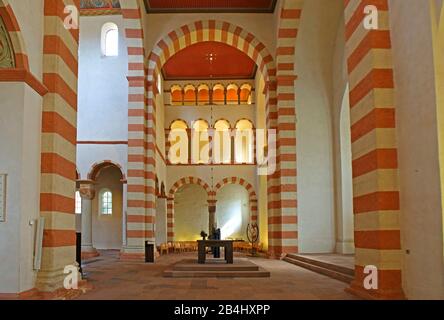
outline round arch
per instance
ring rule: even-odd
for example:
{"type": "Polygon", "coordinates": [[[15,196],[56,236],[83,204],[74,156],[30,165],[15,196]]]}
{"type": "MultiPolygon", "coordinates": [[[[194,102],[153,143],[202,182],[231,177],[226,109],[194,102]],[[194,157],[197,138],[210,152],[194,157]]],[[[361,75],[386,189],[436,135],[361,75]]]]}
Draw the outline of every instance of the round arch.
{"type": "Polygon", "coordinates": [[[187,122],[187,121],[184,120],[180,118],[179,118],[177,119],[176,119],[172,121],[171,122],[168,127],[168,129],[171,129],[174,124],[179,123],[183,124],[188,130],[189,126],[187,122]]]}
{"type": "Polygon", "coordinates": [[[228,177],[217,183],[214,189],[214,196],[216,196],[219,191],[225,186],[230,184],[234,184],[243,186],[247,191],[249,195],[250,206],[251,216],[251,221],[257,221],[257,196],[255,191],[253,185],[246,181],[245,179],[237,177],[228,177]]]}
{"type": "MultiPolygon", "coordinates": [[[[168,59],[181,50],[193,44],[205,41],[214,41],[224,43],[234,47],[245,53],[257,64],[267,83],[275,80],[276,72],[275,63],[273,57],[267,49],[265,45],[252,34],[240,27],[225,21],[211,20],[200,20],[188,24],[170,32],[155,45],[149,57],[148,66],[148,81],[154,81],[159,73],[161,69],[168,59]]],[[[273,94],[269,95],[275,97],[276,87],[270,85],[269,89],[273,94]]]]}
{"type": "Polygon", "coordinates": [[[201,186],[206,191],[208,200],[212,199],[213,193],[210,187],[206,182],[199,178],[190,176],[186,177],[180,179],[173,184],[168,193],[167,200],[167,238],[169,242],[174,241],[175,234],[174,229],[174,225],[175,221],[174,216],[174,197],[176,192],[182,187],[186,185],[193,184],[201,186]]]}
{"type": "Polygon", "coordinates": [[[178,191],[177,190],[186,185],[190,184],[194,184],[202,186],[205,190],[207,192],[208,198],[210,198],[212,193],[211,194],[211,189],[209,185],[206,182],[199,178],[188,176],[190,177],[185,177],[180,179],[174,183],[170,189],[168,194],[168,198],[174,198],[174,194],[178,191]]]}
{"type": "Polygon", "coordinates": [[[29,66],[28,57],[26,51],[25,44],[21,30],[18,22],[12,8],[7,0],[0,0],[0,16],[3,21],[7,31],[11,40],[12,48],[14,55],[14,68],[23,69],[29,71],[29,66]]]}
{"type": "Polygon", "coordinates": [[[122,166],[119,164],[110,160],[105,160],[103,161],[94,163],[91,168],[87,176],[87,179],[93,181],[97,179],[99,174],[102,169],[114,166],[115,167],[121,172],[121,180],[124,181],[126,180],[126,176],[124,172],[125,172],[122,166]]]}

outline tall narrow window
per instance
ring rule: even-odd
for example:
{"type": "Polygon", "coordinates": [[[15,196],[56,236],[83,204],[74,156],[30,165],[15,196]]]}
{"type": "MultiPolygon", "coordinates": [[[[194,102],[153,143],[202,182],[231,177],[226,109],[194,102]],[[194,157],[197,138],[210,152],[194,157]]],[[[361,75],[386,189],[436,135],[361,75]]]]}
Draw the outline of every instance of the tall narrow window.
{"type": "Polygon", "coordinates": [[[75,196],[75,213],[77,214],[81,214],[81,200],[82,202],[81,198],[80,193],[79,191],[76,191],[75,196]]]}
{"type": "Polygon", "coordinates": [[[162,94],[163,94],[162,77],[161,73],[159,73],[157,79],[157,88],[159,93],[162,94]]]}
{"type": "Polygon", "coordinates": [[[238,90],[239,90],[238,86],[235,84],[231,84],[227,86],[227,90],[226,97],[227,104],[237,104],[240,102],[238,101],[239,97],[238,90]]]}
{"type": "Polygon", "coordinates": [[[251,92],[252,94],[252,88],[250,84],[243,84],[240,89],[240,103],[243,104],[251,104],[252,102],[252,97],[251,92]]]}
{"type": "Polygon", "coordinates": [[[209,90],[209,86],[205,84],[201,84],[198,88],[198,104],[201,105],[208,105],[210,102],[209,90]]]}
{"type": "Polygon", "coordinates": [[[188,138],[188,134],[187,132],[188,126],[186,122],[182,120],[176,120],[171,124],[170,129],[170,133],[168,138],[170,143],[170,148],[168,154],[169,161],[173,164],[188,164],[188,147],[189,143],[188,138]]]}
{"type": "Polygon", "coordinates": [[[253,125],[250,121],[245,119],[246,120],[241,120],[237,122],[236,126],[235,143],[235,157],[236,163],[253,163],[254,160],[253,157],[254,138],[253,133],[253,125]]]}
{"type": "Polygon", "coordinates": [[[181,87],[177,85],[173,85],[170,89],[171,95],[171,105],[182,105],[183,103],[183,98],[182,89],[181,87]]]}
{"type": "Polygon", "coordinates": [[[221,163],[228,164],[231,162],[231,140],[230,123],[225,120],[218,120],[214,126],[215,130],[213,152],[213,157],[214,163],[219,164],[221,163]]]}
{"type": "Polygon", "coordinates": [[[191,84],[184,86],[184,105],[191,106],[192,104],[192,106],[196,105],[197,99],[196,92],[197,92],[195,87],[191,84]]]}
{"type": "Polygon", "coordinates": [[[198,120],[193,123],[192,142],[192,162],[195,164],[209,164],[209,136],[208,131],[209,127],[208,123],[204,120],[198,120]]]}
{"type": "Polygon", "coordinates": [[[102,37],[101,35],[102,41],[101,40],[102,50],[102,54],[107,57],[109,57],[118,56],[119,50],[118,51],[119,43],[119,37],[118,28],[116,24],[112,23],[107,23],[103,25],[102,30],[102,37]]]}
{"type": "Polygon", "coordinates": [[[112,195],[111,191],[107,190],[105,190],[101,193],[100,202],[100,211],[102,215],[112,215],[113,204],[112,203],[112,195]]]}
{"type": "Polygon", "coordinates": [[[216,84],[213,88],[213,96],[212,98],[213,104],[218,105],[224,105],[225,103],[225,95],[224,91],[225,89],[223,85],[221,84],[216,84]]]}

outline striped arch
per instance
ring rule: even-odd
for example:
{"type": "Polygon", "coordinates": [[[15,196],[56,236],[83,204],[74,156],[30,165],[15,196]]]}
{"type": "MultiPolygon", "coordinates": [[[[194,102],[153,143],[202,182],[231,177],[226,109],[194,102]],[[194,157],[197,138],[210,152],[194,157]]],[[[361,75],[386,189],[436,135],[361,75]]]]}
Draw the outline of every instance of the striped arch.
{"type": "Polygon", "coordinates": [[[185,25],[171,32],[157,43],[150,55],[148,65],[148,80],[155,82],[162,67],[170,57],[181,50],[196,43],[206,41],[215,41],[225,43],[238,49],[248,55],[252,60],[256,62],[260,70],[264,75],[266,82],[273,80],[276,73],[273,57],[268,51],[263,43],[261,42],[252,34],[240,27],[227,22],[214,20],[201,20],[185,25]]]}
{"type": "Polygon", "coordinates": [[[124,21],[125,34],[128,56],[128,83],[129,87],[128,102],[128,159],[127,182],[127,240],[126,245],[122,250],[121,259],[144,259],[144,240],[154,241],[155,205],[156,196],[155,191],[155,129],[155,122],[154,101],[151,100],[149,108],[147,107],[148,101],[146,75],[146,63],[144,47],[144,37],[142,21],[143,8],[139,6],[139,0],[126,0],[121,2],[121,10],[124,21]]]}
{"type": "Polygon", "coordinates": [[[230,184],[234,184],[243,186],[247,191],[249,195],[250,209],[250,215],[251,221],[257,222],[258,218],[257,214],[258,212],[257,206],[258,202],[256,192],[254,191],[254,187],[244,179],[242,178],[236,177],[232,177],[230,178],[224,178],[221,182],[217,183],[215,187],[213,196],[215,197],[220,190],[225,186],[230,184]]]}
{"type": "Polygon", "coordinates": [[[396,129],[393,68],[388,0],[344,0],[345,7],[346,41],[346,50],[350,88],[350,106],[352,146],[353,189],[355,251],[355,278],[349,291],[364,297],[381,299],[403,298],[401,267],[402,263],[400,228],[400,215],[396,129]],[[364,9],[367,4],[377,6],[379,17],[379,30],[369,30],[364,27],[363,22],[365,16],[364,9]],[[378,267],[378,290],[366,290],[363,286],[365,276],[364,269],[368,264],[378,267]]]}
{"type": "Polygon", "coordinates": [[[121,179],[122,181],[126,180],[126,176],[123,167],[119,164],[110,160],[102,160],[104,161],[97,162],[92,165],[90,170],[87,176],[87,179],[95,182],[101,170],[105,168],[113,166],[119,169],[121,173],[122,178],[121,179]]]}
{"type": "Polygon", "coordinates": [[[25,45],[19,24],[16,18],[12,8],[7,0],[0,0],[0,16],[2,19],[9,34],[13,48],[15,64],[15,68],[20,69],[24,69],[29,71],[29,66],[28,57],[26,51],[25,45]]]}
{"type": "MultiPolygon", "coordinates": [[[[277,117],[276,66],[273,57],[267,49],[265,45],[261,42],[252,34],[240,27],[227,22],[214,20],[199,20],[181,27],[169,33],[156,44],[149,56],[147,76],[148,82],[148,118],[155,118],[155,112],[154,97],[156,85],[156,81],[162,67],[170,57],[186,47],[199,42],[208,41],[215,41],[225,43],[238,49],[248,55],[257,65],[264,77],[267,89],[266,102],[267,117],[277,117]]],[[[169,198],[170,214],[172,218],[173,200],[169,198]]],[[[170,231],[170,237],[174,236],[174,232],[170,231]]]]}
{"type": "Polygon", "coordinates": [[[207,193],[208,200],[212,199],[213,193],[209,185],[200,178],[190,176],[182,178],[173,184],[171,188],[168,193],[167,200],[167,237],[168,241],[174,241],[175,234],[174,231],[174,197],[176,192],[182,187],[190,184],[194,184],[202,186],[207,193]]]}

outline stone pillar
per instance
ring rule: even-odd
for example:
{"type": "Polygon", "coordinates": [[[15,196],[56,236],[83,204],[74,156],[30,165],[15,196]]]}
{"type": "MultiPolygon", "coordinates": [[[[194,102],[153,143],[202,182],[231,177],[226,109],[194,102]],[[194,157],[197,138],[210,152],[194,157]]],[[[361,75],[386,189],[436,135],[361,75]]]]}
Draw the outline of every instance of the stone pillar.
{"type": "Polygon", "coordinates": [[[123,182],[122,189],[122,247],[125,247],[127,244],[127,181],[125,180],[126,181],[121,181],[123,182]]]}
{"type": "Polygon", "coordinates": [[[156,244],[161,245],[159,244],[166,243],[167,243],[168,239],[167,236],[168,230],[167,232],[168,227],[167,218],[167,198],[161,196],[157,198],[156,203],[156,231],[155,235],[156,239],[156,244]]]}
{"type": "Polygon", "coordinates": [[[236,154],[235,141],[236,129],[232,129],[234,130],[231,130],[230,140],[231,140],[230,146],[231,154],[231,164],[235,164],[236,162],[236,154]]]}
{"type": "Polygon", "coordinates": [[[217,200],[208,200],[209,216],[209,230],[208,234],[210,235],[212,231],[213,228],[217,228],[216,217],[216,204],[217,200]]]}
{"type": "Polygon", "coordinates": [[[80,188],[80,193],[82,200],[82,217],[81,221],[82,229],[81,237],[82,245],[82,258],[89,258],[94,257],[99,255],[98,251],[93,247],[92,240],[92,201],[95,197],[95,192],[93,183],[81,183],[80,188]]]}
{"type": "Polygon", "coordinates": [[[174,241],[174,198],[167,198],[167,238],[168,242],[174,241]]]}

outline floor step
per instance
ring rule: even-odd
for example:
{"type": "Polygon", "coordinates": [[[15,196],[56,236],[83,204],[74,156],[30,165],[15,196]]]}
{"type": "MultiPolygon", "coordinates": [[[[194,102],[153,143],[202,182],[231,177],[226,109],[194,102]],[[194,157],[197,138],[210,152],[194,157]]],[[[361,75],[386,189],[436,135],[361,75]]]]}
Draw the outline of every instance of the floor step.
{"type": "Polygon", "coordinates": [[[190,271],[168,270],[164,271],[163,275],[164,277],[179,278],[220,278],[218,277],[227,278],[259,278],[270,277],[270,272],[260,269],[256,271],[212,271],[190,271]]]}
{"type": "Polygon", "coordinates": [[[292,259],[299,260],[306,263],[315,265],[324,268],[339,272],[350,276],[354,277],[355,273],[355,271],[353,267],[348,267],[324,261],[319,259],[313,258],[308,255],[293,254],[289,254],[286,256],[292,259]]]}
{"type": "MultiPolygon", "coordinates": [[[[321,262],[325,267],[319,265],[320,263],[315,264],[303,260],[298,258],[294,258],[295,255],[287,255],[284,259],[284,261],[291,263],[298,266],[324,275],[349,284],[354,280],[354,276],[350,275],[348,270],[347,273],[339,272],[336,267],[344,268],[336,265],[334,269],[328,268],[332,264],[321,262]]],[[[320,261],[315,261],[318,262],[320,261]]]]}
{"type": "Polygon", "coordinates": [[[225,265],[219,265],[216,267],[203,264],[204,265],[190,265],[182,264],[184,265],[179,265],[174,267],[174,270],[179,271],[259,271],[259,267],[255,265],[244,265],[246,266],[238,265],[231,266],[225,265]]]}

